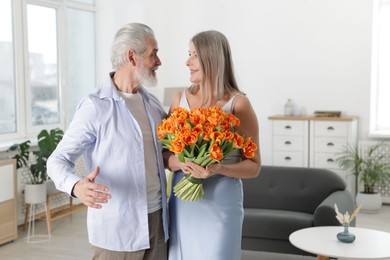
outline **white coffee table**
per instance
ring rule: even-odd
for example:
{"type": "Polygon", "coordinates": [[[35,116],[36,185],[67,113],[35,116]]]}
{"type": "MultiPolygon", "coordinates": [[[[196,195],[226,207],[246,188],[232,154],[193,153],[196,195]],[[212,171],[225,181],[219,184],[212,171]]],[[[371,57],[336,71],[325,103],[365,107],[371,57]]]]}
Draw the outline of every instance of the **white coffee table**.
{"type": "Polygon", "coordinates": [[[349,232],[355,235],[356,237],[355,241],[351,243],[344,243],[339,241],[336,237],[337,233],[344,231],[342,226],[323,226],[321,227],[313,227],[299,230],[292,233],[289,238],[290,242],[296,247],[302,250],[318,255],[316,259],[329,259],[329,257],[340,258],[367,259],[382,259],[390,257],[390,233],[371,229],[349,227],[349,232]]]}

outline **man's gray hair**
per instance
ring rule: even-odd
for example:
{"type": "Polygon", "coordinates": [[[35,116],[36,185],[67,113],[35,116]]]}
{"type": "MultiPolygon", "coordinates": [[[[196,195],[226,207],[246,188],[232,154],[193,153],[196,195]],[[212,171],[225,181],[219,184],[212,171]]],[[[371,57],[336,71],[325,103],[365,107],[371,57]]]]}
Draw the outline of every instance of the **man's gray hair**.
{"type": "Polygon", "coordinates": [[[111,61],[113,69],[116,70],[123,66],[127,61],[126,55],[129,50],[134,50],[138,54],[142,54],[146,49],[146,42],[149,37],[154,37],[154,33],[152,29],[146,25],[139,23],[129,23],[119,29],[114,38],[111,48],[111,61]]]}

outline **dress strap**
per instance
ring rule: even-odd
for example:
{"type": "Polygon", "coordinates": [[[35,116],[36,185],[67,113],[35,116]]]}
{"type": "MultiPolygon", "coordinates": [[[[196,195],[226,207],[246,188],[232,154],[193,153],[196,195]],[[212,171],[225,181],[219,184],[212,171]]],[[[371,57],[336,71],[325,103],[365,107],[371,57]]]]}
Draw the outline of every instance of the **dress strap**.
{"type": "Polygon", "coordinates": [[[237,97],[242,96],[246,95],[245,94],[240,92],[236,94],[222,107],[222,110],[226,112],[227,113],[231,113],[233,112],[234,104],[235,101],[237,97]]]}
{"type": "Polygon", "coordinates": [[[185,108],[189,111],[190,109],[186,95],[186,89],[183,89],[181,93],[181,97],[180,101],[179,106],[185,108]]]}

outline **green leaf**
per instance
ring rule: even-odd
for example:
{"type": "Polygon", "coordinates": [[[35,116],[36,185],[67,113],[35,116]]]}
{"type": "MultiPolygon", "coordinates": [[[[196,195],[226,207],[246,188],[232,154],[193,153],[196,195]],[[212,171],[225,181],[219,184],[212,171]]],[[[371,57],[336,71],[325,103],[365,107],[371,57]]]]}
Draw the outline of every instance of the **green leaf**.
{"type": "Polygon", "coordinates": [[[224,147],[222,147],[223,153],[225,157],[229,154],[234,150],[235,150],[234,147],[234,143],[232,142],[226,142],[224,145],[224,147]]]}
{"type": "Polygon", "coordinates": [[[200,147],[199,152],[197,157],[203,157],[207,149],[207,145],[209,144],[205,143],[200,147]]]}
{"type": "Polygon", "coordinates": [[[62,139],[64,133],[60,128],[56,128],[49,131],[43,130],[39,133],[37,137],[38,141],[38,150],[30,150],[30,140],[19,144],[15,144],[10,147],[8,151],[16,151],[19,152],[13,156],[17,161],[17,168],[26,168],[32,184],[37,184],[44,183],[47,179],[47,168],[46,163],[48,158],[56,148],[58,144],[62,139]],[[31,160],[30,156],[32,153],[34,157],[33,160],[31,160]],[[31,161],[34,161],[32,164],[31,161]]]}
{"type": "Polygon", "coordinates": [[[191,144],[191,146],[189,148],[190,151],[188,157],[192,157],[190,158],[194,157],[196,145],[195,143],[193,144],[191,144]]]}
{"type": "Polygon", "coordinates": [[[213,163],[217,162],[216,161],[210,157],[208,159],[203,161],[200,165],[204,167],[212,164],[213,163]]]}
{"type": "Polygon", "coordinates": [[[209,159],[210,158],[208,154],[204,155],[203,157],[199,157],[199,156],[196,158],[195,159],[193,162],[199,165],[203,165],[202,164],[204,161],[209,159]]]}
{"type": "MultiPolygon", "coordinates": [[[[203,140],[203,133],[199,135],[197,142],[197,146],[200,147],[202,146],[203,140]]],[[[204,143],[207,145],[207,142],[204,143]]]]}
{"type": "Polygon", "coordinates": [[[171,145],[171,141],[166,139],[160,139],[160,142],[165,146],[169,146],[170,148],[171,145]]]}
{"type": "Polygon", "coordinates": [[[178,160],[181,162],[185,162],[184,156],[185,158],[184,153],[184,151],[182,151],[182,152],[178,154],[178,160]]]}
{"type": "Polygon", "coordinates": [[[17,165],[17,169],[25,167],[28,167],[29,156],[30,150],[29,152],[31,142],[29,140],[22,143],[13,145],[7,150],[10,151],[16,151],[20,152],[16,154],[11,158],[16,159],[17,165]]]}

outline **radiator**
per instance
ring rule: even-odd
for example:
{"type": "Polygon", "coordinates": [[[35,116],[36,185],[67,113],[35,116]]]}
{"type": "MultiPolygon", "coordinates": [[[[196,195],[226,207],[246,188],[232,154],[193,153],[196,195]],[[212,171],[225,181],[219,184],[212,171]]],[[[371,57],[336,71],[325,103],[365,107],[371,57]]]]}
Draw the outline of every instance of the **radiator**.
{"type": "MultiPolygon", "coordinates": [[[[384,146],[382,146],[375,151],[374,156],[383,156],[383,160],[389,164],[390,164],[390,142],[386,142],[384,146]]],[[[390,183],[389,181],[377,187],[377,190],[381,193],[383,201],[383,203],[388,204],[390,204],[390,183]]],[[[377,143],[378,142],[372,141],[359,141],[358,143],[358,147],[360,152],[363,157],[367,155],[367,151],[369,147],[377,143]]],[[[358,183],[358,190],[362,190],[362,184],[358,183]]]]}

